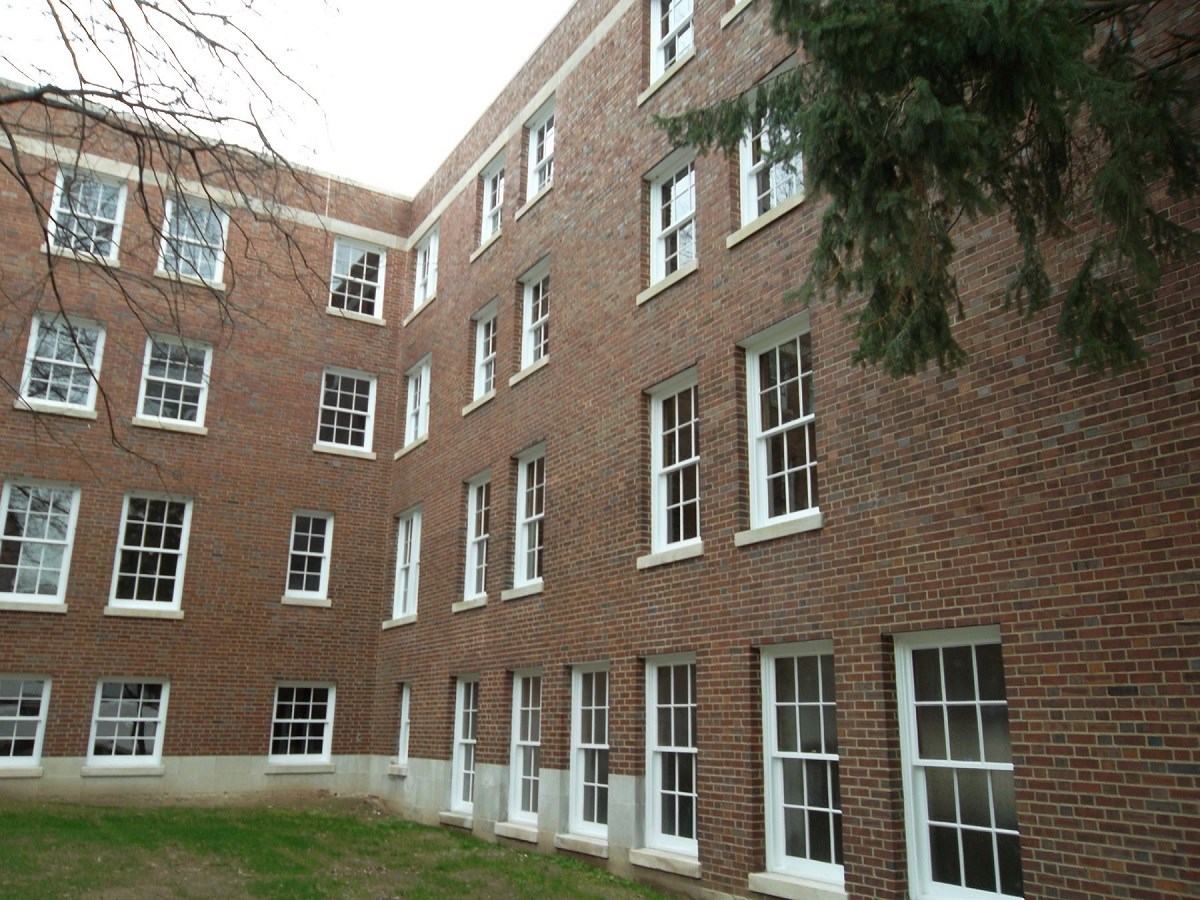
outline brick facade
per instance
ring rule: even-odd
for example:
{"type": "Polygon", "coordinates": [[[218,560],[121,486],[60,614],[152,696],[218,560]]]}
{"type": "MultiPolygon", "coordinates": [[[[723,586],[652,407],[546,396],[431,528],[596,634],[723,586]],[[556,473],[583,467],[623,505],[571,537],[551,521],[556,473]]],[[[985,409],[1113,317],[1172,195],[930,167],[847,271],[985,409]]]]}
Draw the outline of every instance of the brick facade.
{"type": "MultiPolygon", "coordinates": [[[[909,851],[905,777],[915,770],[900,744],[909,713],[896,655],[922,636],[986,634],[1001,647],[1023,892],[1032,898],[1192,896],[1200,883],[1197,562],[1200,555],[1200,353],[1195,260],[1166,272],[1142,370],[1103,379],[1065,366],[1055,343],[1053,308],[1027,320],[998,308],[1015,241],[998,220],[964,227],[958,274],[968,309],[954,332],[971,357],[961,372],[897,381],[851,366],[852,333],[842,310],[826,303],[805,312],[788,300],[815,238],[820,208],[804,201],[742,229],[738,159],[695,158],[695,270],[652,292],[651,176],[673,150],[652,118],[732,94],[766,75],[789,55],[768,28],[766,3],[696,4],[690,56],[650,91],[651,3],[579,2],[412,201],[317,177],[295,197],[294,252],[244,210],[232,210],[225,253],[233,322],[220,320],[205,288],[153,279],[157,246],[141,213],[127,215],[117,269],[52,256],[66,312],[104,324],[106,340],[96,420],[40,415],[0,403],[0,475],[9,483],[44,481],[80,489],[64,615],[0,608],[0,674],[51,678],[40,778],[0,781],[3,793],[85,797],[120,792],[172,795],[330,790],[375,793],[402,813],[553,851],[603,857],[611,869],[689,892],[894,898],[921,891],[922,850],[909,851]],[[781,646],[830,642],[835,676],[843,883],[772,864],[760,658],[781,646]],[[784,322],[809,335],[819,517],[756,525],[746,372],[755,337],[784,322]],[[181,620],[121,616],[106,608],[123,497],[130,491],[164,492],[193,501],[181,620]],[[647,786],[647,668],[664,658],[692,661],[695,675],[696,846],[669,849],[650,832],[659,795],[647,786]],[[693,370],[699,410],[699,539],[673,560],[652,546],[652,389],[693,370]],[[169,679],[161,772],[122,779],[82,778],[98,679],[169,679]],[[205,435],[133,428],[146,327],[213,346],[205,435]],[[606,837],[574,833],[579,757],[572,754],[573,676],[598,666],[608,672],[610,804],[606,837]],[[267,765],[275,685],[295,682],[337,686],[330,769],[267,765]],[[374,460],[313,450],[323,370],[330,365],[375,376],[374,460]],[[381,324],[347,319],[325,309],[334,233],[369,240],[387,249],[381,324]],[[534,825],[521,826],[509,799],[514,672],[541,674],[541,797],[534,825]],[[333,514],[328,608],[281,604],[292,514],[299,509],[333,514]],[[541,580],[515,591],[520,461],[545,446],[544,545],[541,580]],[[454,802],[455,689],[459,679],[479,680],[473,807],[454,802]],[[550,274],[549,355],[522,372],[523,277],[541,263],[550,274]],[[468,483],[491,478],[486,603],[466,589],[468,483]],[[419,508],[421,525],[416,617],[393,619],[397,518],[419,508]],[[553,187],[527,204],[528,121],[553,95],[556,127],[553,187]],[[405,449],[405,372],[427,354],[431,361],[428,439],[405,449]],[[507,173],[500,235],[480,252],[481,172],[502,153],[507,173]],[[476,314],[496,301],[495,396],[475,400],[476,314]],[[438,227],[437,295],[414,312],[411,250],[438,227]],[[408,760],[395,759],[402,684],[410,694],[408,760]],[[117,278],[140,307],[169,319],[147,327],[111,286],[117,278]]],[[[16,396],[34,311],[50,312],[43,226],[5,181],[0,259],[2,378],[16,396]]],[[[1177,221],[1196,227],[1200,210],[1194,199],[1171,210],[1177,221]]],[[[41,156],[49,205],[56,163],[41,156]]],[[[1179,24],[1198,15],[1179,4],[1179,24]]]]}

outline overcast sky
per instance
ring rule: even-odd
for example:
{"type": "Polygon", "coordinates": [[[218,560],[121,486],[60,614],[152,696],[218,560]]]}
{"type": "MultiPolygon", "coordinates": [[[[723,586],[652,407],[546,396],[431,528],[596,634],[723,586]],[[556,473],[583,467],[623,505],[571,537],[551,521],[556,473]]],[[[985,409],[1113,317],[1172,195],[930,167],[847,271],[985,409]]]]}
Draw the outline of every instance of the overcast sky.
{"type": "MultiPolygon", "coordinates": [[[[411,195],[417,191],[570,8],[574,0],[433,0],[255,0],[256,17],[239,16],[249,33],[316,99],[319,108],[283,91],[271,91],[292,121],[280,120],[272,137],[279,148],[295,161],[376,186],[411,195]]],[[[26,83],[63,82],[72,66],[48,9],[86,13],[98,0],[0,0],[0,75],[26,83]]],[[[236,14],[244,0],[201,0],[199,6],[236,14]]],[[[211,74],[214,95],[234,81],[227,72],[211,74]]],[[[104,0],[128,13],[135,0],[104,0]]],[[[82,41],[70,48],[81,54],[82,41]]]]}

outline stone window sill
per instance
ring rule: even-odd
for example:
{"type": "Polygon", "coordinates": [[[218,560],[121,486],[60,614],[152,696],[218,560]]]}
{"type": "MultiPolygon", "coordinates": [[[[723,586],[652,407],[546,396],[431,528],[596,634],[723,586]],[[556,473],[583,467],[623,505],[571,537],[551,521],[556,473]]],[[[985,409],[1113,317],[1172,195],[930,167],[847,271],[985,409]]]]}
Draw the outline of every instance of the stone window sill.
{"type": "Polygon", "coordinates": [[[847,897],[844,887],[827,882],[822,882],[797,876],[766,872],[752,873],[748,876],[748,888],[752,891],[789,900],[843,900],[847,897]]]}
{"type": "Polygon", "coordinates": [[[155,430],[201,435],[207,435],[208,430],[205,426],[195,423],[149,418],[135,416],[130,420],[133,426],[155,430]]]}
{"type": "Polygon", "coordinates": [[[806,198],[804,192],[800,191],[780,203],[760,216],[738,229],[726,238],[726,246],[728,250],[761,230],[779,218],[802,204],[806,198]]]}
{"type": "Polygon", "coordinates": [[[210,290],[223,292],[228,289],[223,281],[209,281],[205,279],[160,269],[156,269],[153,273],[154,277],[182,284],[206,288],[210,290]]]}
{"type": "Polygon", "coordinates": [[[28,399],[19,397],[13,401],[13,409],[42,414],[50,414],[89,420],[97,420],[97,414],[95,410],[78,407],[66,406],[33,399],[28,399]]]}
{"type": "Polygon", "coordinates": [[[534,583],[518,586],[502,591],[500,598],[503,601],[515,600],[543,593],[544,585],[543,581],[539,580],[534,583]]]}
{"type": "Polygon", "coordinates": [[[723,29],[733,22],[738,16],[754,2],[754,0],[737,0],[734,6],[723,15],[720,20],[720,27],[723,29]]]}
{"type": "Polygon", "coordinates": [[[11,767],[0,767],[0,780],[9,779],[33,779],[43,777],[43,768],[40,766],[29,766],[19,767],[13,766],[11,767]]]}
{"type": "Polygon", "coordinates": [[[99,256],[91,253],[43,244],[40,249],[44,253],[48,253],[55,256],[80,262],[100,265],[106,268],[116,269],[121,267],[118,259],[99,256]]]}
{"type": "Polygon", "coordinates": [[[497,822],[494,827],[494,833],[498,836],[536,844],[538,840],[538,830],[536,826],[523,823],[507,822],[497,822]]]}
{"type": "Polygon", "coordinates": [[[465,417],[490,401],[497,395],[494,389],[476,398],[462,409],[461,415],[465,417]]]}
{"type": "Polygon", "coordinates": [[[362,449],[345,447],[318,442],[315,442],[312,448],[314,452],[330,455],[361,459],[372,460],[378,459],[376,454],[372,451],[362,449]]]}
{"type": "Polygon", "coordinates": [[[701,556],[704,552],[704,546],[702,541],[698,541],[686,545],[655,552],[639,557],[636,561],[637,570],[641,570],[701,556]]]}
{"type": "Polygon", "coordinates": [[[475,609],[481,608],[487,606],[488,597],[486,593],[479,596],[466,599],[453,603],[451,609],[451,613],[460,613],[475,609]]]}
{"type": "Polygon", "coordinates": [[[405,764],[392,763],[388,765],[387,772],[388,776],[392,778],[407,778],[409,771],[409,766],[405,764]]]}
{"type": "Polygon", "coordinates": [[[0,599],[0,612],[25,612],[59,614],[66,614],[68,610],[66,602],[55,602],[45,603],[30,601],[0,599]]]}
{"type": "Polygon", "coordinates": [[[381,630],[389,630],[395,628],[413,624],[417,621],[417,617],[416,613],[412,613],[385,621],[381,625],[381,630]]]}
{"type": "Polygon", "coordinates": [[[385,319],[379,317],[357,312],[350,310],[345,310],[335,307],[327,307],[326,310],[327,315],[337,318],[378,326],[386,326],[387,323],[385,319]]]}
{"type": "Polygon", "coordinates": [[[415,307],[402,321],[402,326],[406,326],[410,323],[431,304],[437,297],[436,292],[428,297],[419,305],[415,307]]]}
{"type": "Polygon", "coordinates": [[[441,824],[464,829],[469,830],[473,829],[473,814],[465,812],[445,811],[438,812],[438,819],[441,824]]]}
{"type": "Polygon", "coordinates": [[[550,358],[548,353],[540,359],[524,368],[509,378],[508,384],[511,388],[535,373],[542,370],[548,365],[550,358]]]}
{"type": "Polygon", "coordinates": [[[735,533],[734,537],[735,545],[739,547],[771,540],[803,532],[821,529],[823,525],[822,515],[819,509],[812,509],[795,518],[776,523],[771,523],[755,527],[745,531],[735,533]]]}
{"type": "Polygon", "coordinates": [[[300,763],[296,764],[282,763],[269,763],[265,771],[265,775],[310,775],[331,774],[335,772],[337,767],[332,763],[300,763]]]}
{"type": "Polygon", "coordinates": [[[528,199],[524,205],[518,209],[514,216],[514,221],[518,220],[537,204],[540,200],[548,194],[553,187],[553,180],[537,193],[528,199]]]}
{"type": "Polygon", "coordinates": [[[318,608],[331,608],[332,604],[330,598],[289,596],[285,594],[281,599],[281,604],[288,606],[318,608]]]}
{"type": "Polygon", "coordinates": [[[631,849],[629,853],[629,861],[633,865],[697,879],[701,877],[701,865],[696,858],[677,853],[651,849],[631,849]]]}
{"type": "Polygon", "coordinates": [[[636,105],[641,106],[655,94],[676,74],[688,63],[695,58],[695,50],[694,46],[679,58],[656,79],[637,97],[636,105]]]}
{"type": "Polygon", "coordinates": [[[393,459],[398,460],[427,443],[428,439],[427,433],[395,452],[393,459]]]}
{"type": "Polygon", "coordinates": [[[694,259],[666,277],[661,279],[637,295],[635,304],[640,306],[694,273],[698,270],[698,261],[694,259]]]}
{"type": "Polygon", "coordinates": [[[503,231],[499,229],[486,239],[469,257],[469,262],[472,263],[481,256],[499,240],[503,231]]]}
{"type": "Polygon", "coordinates": [[[123,766],[106,766],[91,764],[83,766],[80,773],[82,777],[162,777],[165,773],[165,767],[161,765],[123,766]]]}
{"type": "Polygon", "coordinates": [[[609,859],[609,845],[606,839],[574,834],[565,833],[555,835],[554,842],[555,848],[603,859],[609,859]]]}
{"type": "Polygon", "coordinates": [[[182,620],[185,614],[183,610],[170,608],[160,609],[106,605],[103,610],[104,616],[172,620],[182,620]]]}

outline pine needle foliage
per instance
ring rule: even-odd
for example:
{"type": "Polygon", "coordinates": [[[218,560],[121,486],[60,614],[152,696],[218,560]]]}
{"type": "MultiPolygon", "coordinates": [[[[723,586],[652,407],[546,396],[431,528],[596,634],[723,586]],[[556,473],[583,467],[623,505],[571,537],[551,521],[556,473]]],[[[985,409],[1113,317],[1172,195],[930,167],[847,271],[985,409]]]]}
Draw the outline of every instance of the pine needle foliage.
{"type": "Polygon", "coordinates": [[[856,336],[855,363],[881,366],[894,377],[915,374],[932,362],[950,372],[966,360],[951,325],[965,313],[953,267],[962,224],[1000,213],[1011,221],[1021,252],[1001,302],[1030,316],[1059,299],[1058,337],[1069,362],[1100,372],[1128,370],[1146,357],[1140,339],[1153,315],[1151,299],[1166,264],[1200,249],[1198,233],[1168,218],[1164,197],[1194,197],[1200,177],[1200,127],[1197,122],[1197,19],[1186,15],[1185,0],[771,0],[771,23],[800,53],[800,65],[726,102],[657,121],[676,143],[732,153],[747,130],[765,121],[772,160],[803,158],[806,192],[828,200],[807,276],[795,293],[806,302],[830,296],[852,308],[856,336]],[[1049,269],[1046,252],[1065,240],[1079,244],[1073,273],[1049,269]],[[1148,25],[1161,19],[1185,23],[1174,33],[1167,27],[1147,41],[1148,25]]]}

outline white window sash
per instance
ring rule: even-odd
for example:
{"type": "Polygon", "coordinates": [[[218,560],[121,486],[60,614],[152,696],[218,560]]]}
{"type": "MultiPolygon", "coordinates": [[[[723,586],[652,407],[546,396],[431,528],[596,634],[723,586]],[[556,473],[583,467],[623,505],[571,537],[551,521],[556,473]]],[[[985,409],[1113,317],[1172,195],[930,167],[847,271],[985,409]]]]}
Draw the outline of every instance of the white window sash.
{"type": "MultiPolygon", "coordinates": [[[[89,765],[119,768],[158,765],[161,761],[170,685],[165,681],[156,679],[113,678],[101,680],[97,683],[86,759],[89,765]],[[153,685],[161,686],[155,717],[151,718],[141,715],[129,716],[124,708],[133,698],[103,698],[105,685],[136,685],[142,688],[153,685]],[[114,746],[117,740],[144,742],[146,722],[154,725],[153,745],[149,753],[124,754],[96,752],[97,742],[111,741],[114,746]],[[116,723],[115,728],[102,727],[102,723],[116,723]],[[107,734],[112,729],[113,735],[107,734]]],[[[138,697],[138,713],[140,713],[143,699],[138,697]]]]}
{"type": "MultiPolygon", "coordinates": [[[[212,357],[212,347],[200,342],[186,341],[170,336],[149,336],[146,344],[137,407],[137,416],[142,419],[167,423],[182,423],[200,427],[204,426],[212,357]],[[169,358],[169,348],[182,348],[188,358],[192,350],[200,350],[204,352],[200,381],[196,383],[176,378],[170,374],[170,367],[179,364],[169,358]],[[149,412],[146,407],[151,382],[165,387],[176,386],[180,395],[177,400],[170,400],[165,389],[161,398],[155,398],[159,406],[159,413],[149,412]],[[174,402],[182,409],[193,404],[192,400],[184,401],[184,394],[189,389],[196,390],[195,407],[195,419],[189,419],[184,416],[171,416],[162,414],[162,407],[174,402]],[[163,354],[155,354],[160,349],[166,351],[165,361],[169,371],[162,375],[151,375],[151,366],[159,359],[164,359],[163,354]]],[[[185,368],[191,366],[190,358],[184,362],[185,368]]]]}
{"type": "Polygon", "coordinates": [[[0,535],[0,543],[7,549],[17,543],[20,547],[15,565],[7,562],[4,572],[6,581],[11,567],[12,590],[0,590],[0,599],[25,603],[61,604],[65,600],[75,533],[80,503],[80,489],[64,485],[38,481],[10,481],[4,483],[0,500],[0,530],[16,516],[11,503],[14,488],[42,492],[49,491],[60,499],[63,494],[70,494],[70,508],[67,515],[65,534],[61,537],[52,537],[48,522],[44,536],[34,536],[40,529],[40,516],[31,510],[25,510],[26,515],[21,535],[0,535]],[[37,581],[40,588],[42,572],[47,570],[47,548],[50,548],[50,562],[57,553],[53,548],[59,548],[61,555],[57,561],[55,591],[51,593],[31,592],[19,590],[22,583],[21,573],[33,568],[36,560],[37,581]],[[39,545],[40,549],[32,554],[26,548],[30,545],[39,545]],[[32,523],[35,527],[34,535],[28,532],[27,528],[32,523]]]}
{"type": "Polygon", "coordinates": [[[393,600],[393,619],[416,614],[419,594],[420,551],[422,516],[418,509],[401,517],[398,524],[396,565],[393,600]]]}
{"type": "Polygon", "coordinates": [[[411,699],[411,686],[407,682],[400,685],[401,694],[399,708],[397,751],[396,765],[407,765],[409,760],[410,715],[411,699]]]}
{"type": "MultiPolygon", "coordinates": [[[[698,752],[695,744],[663,746],[658,743],[658,714],[657,691],[661,670],[683,665],[689,667],[689,682],[692,687],[696,683],[695,660],[690,654],[647,660],[646,697],[646,843],[647,847],[694,857],[698,855],[698,841],[696,837],[689,838],[664,833],[661,812],[661,800],[665,787],[662,779],[666,755],[690,756],[692,783],[692,830],[695,835],[698,822],[698,752]]],[[[691,692],[689,724],[695,736],[697,697],[691,692]]],[[[672,702],[671,709],[677,708],[672,702]]]]}
{"type": "Polygon", "coordinates": [[[272,716],[271,731],[268,747],[268,764],[284,765],[324,764],[331,761],[332,735],[334,722],[336,686],[332,684],[305,682],[288,682],[276,685],[272,716]],[[274,753],[274,746],[276,725],[284,722],[308,723],[308,725],[319,724],[321,728],[322,751],[316,753],[274,753]],[[279,718],[280,698],[280,690],[310,689],[326,691],[326,709],[324,718],[299,718],[283,719],[279,718]]]}
{"type": "Polygon", "coordinates": [[[519,587],[541,583],[544,566],[545,535],[544,527],[545,475],[544,450],[518,458],[518,479],[515,552],[513,586],[519,587]],[[533,575],[528,574],[531,555],[536,551],[538,573],[533,575]],[[540,460],[540,484],[530,482],[530,476],[538,477],[537,464],[540,460]],[[540,487],[542,501],[540,507],[536,504],[537,492],[540,487]],[[531,512],[527,512],[527,506],[532,502],[536,508],[531,512]]]}
{"type": "Polygon", "coordinates": [[[479,681],[459,679],[456,688],[456,695],[452,773],[452,793],[450,806],[452,811],[473,813],[475,780],[477,770],[476,745],[479,681]]]}
{"type": "MultiPolygon", "coordinates": [[[[180,499],[160,494],[146,493],[126,494],[124,499],[109,599],[109,606],[116,608],[167,610],[179,610],[181,606],[193,504],[190,499],[180,499]],[[173,556],[177,559],[173,581],[173,592],[171,601],[145,600],[117,597],[120,584],[122,554],[127,551],[136,555],[139,561],[138,576],[140,580],[140,561],[143,554],[152,553],[162,556],[173,556]],[[179,549],[156,548],[152,546],[125,544],[125,537],[129,522],[130,506],[136,500],[149,504],[159,502],[170,504],[182,504],[184,508],[181,529],[179,549]]],[[[155,585],[164,577],[157,574],[154,580],[155,585]]],[[[134,579],[136,591],[138,579],[134,579]]]]}
{"type": "MultiPolygon", "coordinates": [[[[668,548],[682,547],[700,543],[699,489],[697,486],[697,536],[672,542],[669,538],[670,532],[669,488],[671,476],[694,466],[698,469],[700,464],[698,392],[695,371],[688,371],[655,388],[651,395],[651,431],[652,435],[651,456],[651,510],[652,514],[651,533],[652,551],[659,552],[668,548]],[[663,465],[664,414],[663,402],[677,397],[688,390],[692,390],[692,418],[693,440],[692,455],[685,459],[678,459],[673,465],[663,465]]],[[[676,425],[678,429],[678,403],[676,425]]]]}
{"type": "MultiPolygon", "coordinates": [[[[105,328],[90,320],[78,319],[69,320],[59,316],[44,315],[39,313],[33,317],[21,383],[21,397],[31,404],[51,409],[67,409],[94,410],[105,339],[105,328]],[[77,403],[68,400],[60,400],[50,397],[34,397],[31,390],[33,369],[36,364],[49,365],[52,371],[62,368],[69,371],[80,370],[87,372],[87,396],[83,402],[77,403]],[[77,359],[63,360],[37,356],[41,341],[41,331],[43,326],[54,331],[56,345],[65,339],[71,339],[77,359]],[[88,332],[95,334],[95,346],[92,359],[88,361],[81,341],[81,333],[85,338],[88,332]]],[[[61,382],[51,377],[47,383],[61,387],[61,382]]],[[[68,377],[67,388],[74,382],[74,378],[68,377]]]]}
{"type": "MultiPolygon", "coordinates": [[[[309,599],[327,599],[334,526],[334,517],[328,514],[304,510],[294,512],[292,523],[291,536],[288,553],[288,566],[285,597],[309,599]],[[325,527],[322,552],[318,554],[307,550],[297,552],[295,543],[298,536],[297,528],[301,517],[315,521],[320,520],[325,522],[325,527]],[[307,560],[315,558],[320,560],[319,584],[316,590],[309,590],[305,588],[293,588],[291,584],[292,574],[308,573],[307,567],[301,570],[292,570],[295,555],[307,560]]],[[[312,531],[305,533],[305,537],[311,537],[312,531]]]]}
{"type": "Polygon", "coordinates": [[[609,712],[611,691],[608,670],[603,668],[575,667],[572,672],[572,705],[569,822],[569,832],[606,840],[608,836],[607,814],[609,782],[604,785],[606,816],[605,824],[585,819],[585,777],[587,773],[587,762],[595,755],[608,753],[609,712]],[[605,735],[604,742],[583,741],[584,698],[583,693],[585,675],[604,676],[604,704],[591,706],[587,709],[602,709],[605,735]]]}
{"type": "Polygon", "coordinates": [[[17,701],[17,711],[12,715],[0,717],[0,729],[13,738],[9,755],[0,755],[0,769],[16,769],[35,768],[40,767],[52,680],[48,677],[0,674],[0,684],[6,683],[17,691],[13,694],[9,691],[0,692],[0,700],[17,701]],[[19,755],[14,753],[17,741],[28,742],[28,737],[24,734],[30,722],[34,723],[33,745],[29,755],[19,755]],[[38,713],[32,716],[21,712],[22,704],[35,695],[38,699],[38,713]],[[24,723],[26,728],[19,728],[24,723]]]}
{"type": "Polygon", "coordinates": [[[487,558],[490,536],[490,480],[486,478],[468,483],[466,566],[464,581],[464,599],[470,600],[487,596],[486,586],[487,574],[487,558]]]}
{"type": "Polygon", "coordinates": [[[513,683],[513,700],[509,778],[508,821],[536,825],[538,820],[538,806],[540,799],[540,762],[533,769],[531,777],[525,775],[526,761],[538,761],[540,756],[541,714],[542,681],[539,673],[515,673],[513,683]],[[531,785],[533,811],[525,810],[525,784],[531,785]]]}
{"type": "Polygon", "coordinates": [[[125,183],[112,180],[81,169],[60,169],[57,173],[48,229],[50,245],[57,248],[109,261],[116,261],[119,251],[127,192],[125,183]],[[68,179],[92,183],[97,186],[97,192],[116,191],[115,208],[112,217],[105,217],[100,210],[78,208],[72,200],[66,184],[68,179]],[[60,231],[72,232],[71,225],[78,225],[82,221],[112,228],[111,237],[100,239],[109,245],[109,253],[96,253],[96,246],[99,242],[91,229],[85,228],[82,235],[78,233],[72,234],[73,239],[65,244],[60,238],[60,231]],[[83,248],[70,245],[80,242],[80,238],[91,247],[83,248]]]}

